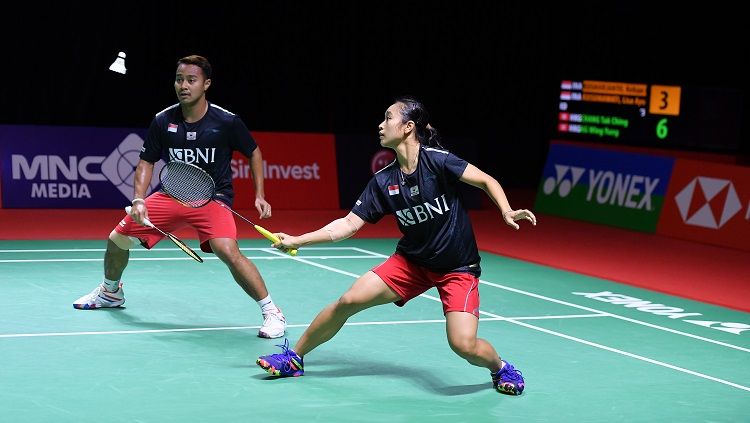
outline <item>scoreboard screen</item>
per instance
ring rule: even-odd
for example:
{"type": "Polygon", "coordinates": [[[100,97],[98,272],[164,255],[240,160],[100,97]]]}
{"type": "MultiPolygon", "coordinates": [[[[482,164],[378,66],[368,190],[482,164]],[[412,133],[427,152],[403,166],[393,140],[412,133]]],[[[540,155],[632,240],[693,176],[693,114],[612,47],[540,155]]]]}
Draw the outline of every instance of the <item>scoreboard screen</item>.
{"type": "Polygon", "coordinates": [[[706,87],[689,87],[678,85],[604,81],[596,80],[563,80],[560,85],[557,121],[557,138],[576,141],[637,146],[735,153],[740,149],[742,114],[742,92],[724,88],[706,87]]]}

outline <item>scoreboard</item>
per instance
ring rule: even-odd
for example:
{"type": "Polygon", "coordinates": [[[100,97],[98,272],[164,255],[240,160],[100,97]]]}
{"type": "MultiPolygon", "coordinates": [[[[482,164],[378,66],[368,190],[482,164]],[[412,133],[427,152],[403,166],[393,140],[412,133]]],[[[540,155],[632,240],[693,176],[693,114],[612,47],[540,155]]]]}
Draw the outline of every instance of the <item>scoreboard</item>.
{"type": "Polygon", "coordinates": [[[742,114],[742,94],[738,91],[725,88],[592,80],[563,80],[560,84],[557,120],[557,138],[584,142],[733,153],[740,149],[742,114]]]}

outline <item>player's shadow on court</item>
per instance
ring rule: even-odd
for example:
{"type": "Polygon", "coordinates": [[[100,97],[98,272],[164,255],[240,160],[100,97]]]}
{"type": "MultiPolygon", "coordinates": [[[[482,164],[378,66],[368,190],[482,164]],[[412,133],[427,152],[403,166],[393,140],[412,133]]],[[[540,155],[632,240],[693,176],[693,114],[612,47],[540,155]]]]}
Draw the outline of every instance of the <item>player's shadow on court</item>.
{"type": "MultiPolygon", "coordinates": [[[[338,378],[364,376],[371,377],[382,377],[390,379],[399,378],[415,383],[426,391],[445,396],[467,395],[486,390],[492,389],[492,384],[488,377],[486,382],[467,385],[445,386],[437,374],[431,371],[393,363],[363,359],[362,357],[340,356],[326,352],[324,363],[315,363],[313,368],[305,369],[305,377],[324,378],[338,378]]],[[[255,377],[260,379],[275,380],[280,379],[261,374],[255,377]]]]}
{"type": "Polygon", "coordinates": [[[185,329],[185,331],[178,331],[185,336],[169,338],[164,339],[172,339],[176,341],[197,343],[203,346],[215,344],[204,341],[209,338],[215,338],[219,334],[223,337],[229,337],[236,336],[239,340],[248,341],[248,331],[252,332],[258,329],[249,328],[246,330],[193,330],[196,328],[232,327],[245,326],[251,326],[238,324],[217,325],[216,323],[210,324],[198,324],[194,322],[176,323],[145,321],[129,313],[123,308],[113,308],[107,310],[113,318],[124,326],[135,327],[146,330],[165,331],[185,329]]]}

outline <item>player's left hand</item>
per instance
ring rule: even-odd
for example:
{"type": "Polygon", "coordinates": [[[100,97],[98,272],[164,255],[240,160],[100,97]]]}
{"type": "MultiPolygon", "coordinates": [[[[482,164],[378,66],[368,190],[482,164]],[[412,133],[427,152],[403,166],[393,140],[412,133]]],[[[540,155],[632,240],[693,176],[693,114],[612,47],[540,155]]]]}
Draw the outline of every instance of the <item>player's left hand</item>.
{"type": "Polygon", "coordinates": [[[506,223],[507,224],[517,230],[521,227],[516,223],[516,221],[525,219],[531,221],[532,225],[536,225],[537,221],[535,215],[530,211],[526,209],[521,209],[517,210],[513,210],[507,211],[503,213],[503,217],[506,223]]]}
{"type": "Polygon", "coordinates": [[[255,202],[255,206],[258,212],[261,219],[268,218],[272,217],[271,206],[265,199],[256,197],[255,202]]]}

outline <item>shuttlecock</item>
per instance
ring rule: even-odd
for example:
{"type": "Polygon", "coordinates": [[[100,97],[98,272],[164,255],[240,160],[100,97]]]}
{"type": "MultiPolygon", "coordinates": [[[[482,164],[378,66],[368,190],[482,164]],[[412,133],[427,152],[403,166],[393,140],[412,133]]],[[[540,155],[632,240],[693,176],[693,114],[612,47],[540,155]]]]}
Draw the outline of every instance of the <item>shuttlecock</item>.
{"type": "Polygon", "coordinates": [[[109,70],[122,74],[125,74],[127,70],[126,71],[125,62],[126,55],[124,52],[120,52],[119,51],[118,56],[109,68],[109,70]]]}

